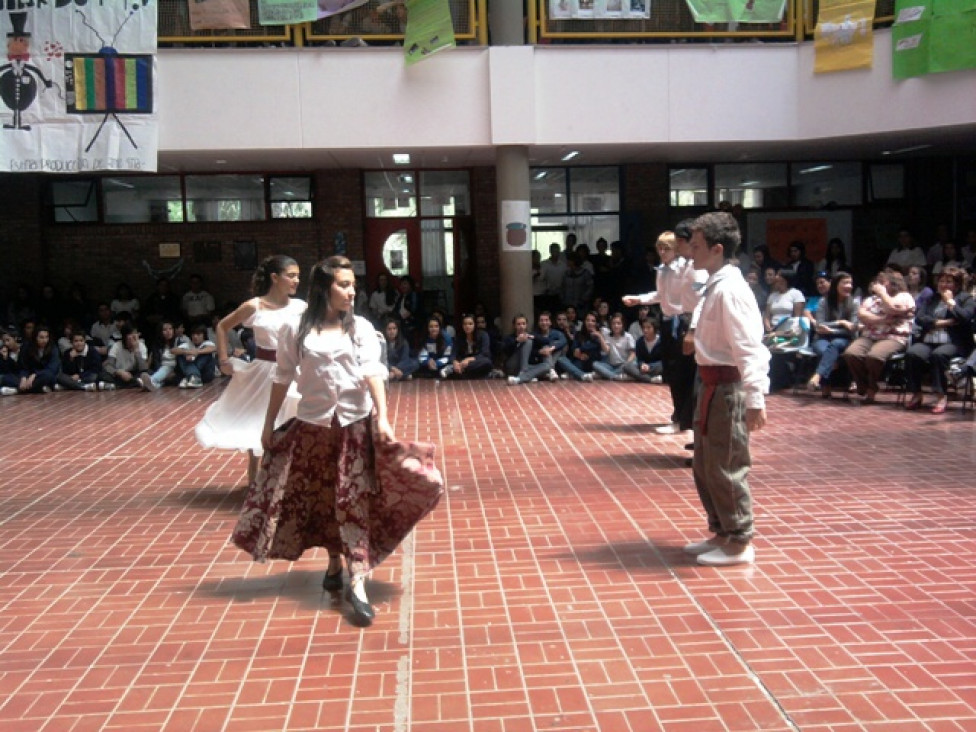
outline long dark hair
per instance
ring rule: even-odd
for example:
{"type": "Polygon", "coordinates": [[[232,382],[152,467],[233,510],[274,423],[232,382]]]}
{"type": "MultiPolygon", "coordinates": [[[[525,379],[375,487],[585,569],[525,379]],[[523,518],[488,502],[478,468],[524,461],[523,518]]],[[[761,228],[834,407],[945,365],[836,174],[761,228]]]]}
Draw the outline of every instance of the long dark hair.
{"type": "MultiPolygon", "coordinates": [[[[312,330],[321,328],[330,314],[331,289],[335,279],[335,273],[339,270],[352,270],[353,266],[350,260],[343,256],[335,255],[313,265],[310,273],[307,300],[307,308],[301,317],[296,339],[299,346],[299,355],[304,352],[303,344],[306,337],[312,330]]],[[[344,332],[354,336],[354,313],[350,310],[340,313],[340,321],[344,332]]]]}
{"type": "Polygon", "coordinates": [[[826,314],[828,320],[835,320],[842,319],[843,311],[842,307],[843,303],[840,300],[838,289],[841,282],[846,279],[853,279],[851,274],[843,271],[838,271],[832,278],[826,298],[826,314]]]}
{"type": "Polygon", "coordinates": [[[57,347],[50,328],[44,324],[37,325],[37,327],[26,350],[26,356],[37,364],[46,364],[53,352],[57,347]],[[48,342],[42,350],[38,344],[38,337],[41,332],[46,332],[48,335],[48,342]]]}
{"type": "Polygon", "coordinates": [[[437,336],[434,342],[437,355],[443,354],[446,348],[445,327],[443,322],[438,316],[430,316],[426,323],[428,331],[425,337],[425,342],[429,341],[429,324],[432,322],[436,322],[439,327],[437,336]]]}
{"type": "Polygon", "coordinates": [[[272,274],[281,275],[288,267],[297,266],[297,262],[292,258],[286,255],[274,255],[266,258],[260,263],[253,273],[251,281],[251,291],[254,296],[262,297],[268,293],[272,285],[272,274]]]}

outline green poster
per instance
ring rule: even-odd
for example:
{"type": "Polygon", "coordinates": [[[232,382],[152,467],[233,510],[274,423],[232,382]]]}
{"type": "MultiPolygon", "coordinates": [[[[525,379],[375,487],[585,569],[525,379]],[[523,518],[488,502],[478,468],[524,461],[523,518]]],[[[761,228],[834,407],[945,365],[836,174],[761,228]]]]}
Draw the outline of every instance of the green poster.
{"type": "Polygon", "coordinates": [[[895,22],[892,28],[892,68],[893,78],[904,79],[922,75],[929,73],[930,26],[933,0],[897,0],[895,8],[895,22]]]}
{"type": "Polygon", "coordinates": [[[447,0],[406,0],[407,22],[405,31],[404,46],[407,66],[421,60],[442,49],[452,47],[456,45],[450,8],[447,0]]]}
{"type": "Polygon", "coordinates": [[[786,4],[785,0],[728,0],[731,17],[736,21],[742,23],[779,23],[783,20],[786,4]]]}
{"type": "Polygon", "coordinates": [[[952,15],[972,10],[976,10],[976,0],[931,0],[932,14],[936,16],[948,15],[952,15]]]}
{"type": "Polygon", "coordinates": [[[976,9],[967,11],[934,16],[931,21],[931,41],[929,56],[929,71],[934,72],[942,72],[976,68],[976,9]]]}
{"type": "Polygon", "coordinates": [[[689,9],[696,23],[728,23],[731,19],[731,11],[729,5],[729,0],[686,0],[689,9]]]}
{"type": "Polygon", "coordinates": [[[283,25],[315,21],[318,17],[318,0],[258,0],[259,25],[283,25]]]}

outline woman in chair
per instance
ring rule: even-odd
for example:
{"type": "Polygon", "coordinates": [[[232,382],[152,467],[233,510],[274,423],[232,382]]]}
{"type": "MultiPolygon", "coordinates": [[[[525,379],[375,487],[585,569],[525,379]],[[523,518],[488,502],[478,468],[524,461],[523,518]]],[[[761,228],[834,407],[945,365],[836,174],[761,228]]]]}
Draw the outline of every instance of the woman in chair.
{"type": "Polygon", "coordinates": [[[948,399],[946,392],[946,372],[952,359],[958,356],[966,357],[973,346],[973,317],[976,310],[976,302],[965,289],[966,275],[959,267],[946,266],[937,278],[937,293],[926,302],[916,315],[916,325],[920,332],[920,338],[908,349],[906,359],[906,388],[912,395],[905,408],[916,411],[923,405],[922,379],[926,371],[931,373],[932,392],[938,398],[931,411],[935,414],[945,413],[948,399]]]}
{"type": "Polygon", "coordinates": [[[841,355],[849,345],[856,334],[858,304],[852,296],[853,280],[849,273],[841,271],[832,277],[827,295],[821,299],[813,316],[811,325],[816,335],[811,347],[819,358],[815,372],[808,382],[809,388],[813,390],[820,389],[825,399],[831,395],[831,377],[841,355]]]}
{"type": "Polygon", "coordinates": [[[871,294],[863,303],[858,312],[858,319],[862,329],[861,336],[852,342],[844,352],[843,357],[857,385],[858,394],[863,397],[862,404],[871,404],[875,403],[878,386],[885,364],[890,357],[905,350],[910,336],[915,312],[915,300],[907,290],[904,277],[895,271],[884,271],[878,274],[870,289],[871,294]]]}

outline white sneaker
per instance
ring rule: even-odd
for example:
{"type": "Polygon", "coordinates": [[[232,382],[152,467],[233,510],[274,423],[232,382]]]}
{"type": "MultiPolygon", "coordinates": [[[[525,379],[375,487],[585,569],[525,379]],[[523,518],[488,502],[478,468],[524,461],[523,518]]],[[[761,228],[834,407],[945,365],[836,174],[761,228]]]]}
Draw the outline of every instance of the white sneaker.
{"type": "Polygon", "coordinates": [[[101,391],[111,391],[116,390],[116,384],[109,382],[98,382],[98,389],[101,391]]]}
{"type": "Polygon", "coordinates": [[[4,386],[5,387],[0,387],[0,396],[8,396],[15,395],[19,392],[16,388],[4,386]]]}
{"type": "Polygon", "coordinates": [[[139,380],[142,388],[148,391],[154,391],[160,389],[159,385],[154,381],[148,373],[144,373],[140,375],[139,380]]]}
{"type": "Polygon", "coordinates": [[[706,553],[701,554],[697,556],[697,563],[707,566],[730,566],[742,564],[752,564],[755,560],[755,550],[752,544],[748,544],[741,552],[735,553],[730,552],[728,546],[722,547],[718,547],[706,553]]]}
{"type": "Polygon", "coordinates": [[[507,380],[508,384],[511,385],[519,385],[520,383],[518,377],[514,376],[509,376],[507,380]]]}
{"type": "Polygon", "coordinates": [[[43,386],[41,390],[41,392],[47,394],[47,393],[51,393],[53,391],[51,387],[49,386],[43,386]]]}
{"type": "Polygon", "coordinates": [[[191,376],[188,381],[188,387],[196,389],[197,388],[201,388],[203,385],[202,381],[199,377],[195,376],[191,376]]]}
{"type": "Polygon", "coordinates": [[[550,382],[554,382],[558,380],[559,380],[559,376],[557,372],[553,369],[549,371],[548,378],[550,382]]]}
{"type": "Polygon", "coordinates": [[[96,383],[87,383],[82,385],[82,390],[91,392],[92,391],[96,391],[97,387],[96,383]]]}
{"type": "Polygon", "coordinates": [[[447,379],[450,374],[450,373],[447,368],[447,367],[440,369],[438,373],[441,379],[447,379]]]}
{"type": "Polygon", "coordinates": [[[403,378],[403,381],[410,381],[414,378],[413,377],[412,375],[408,375],[403,378]]]}
{"type": "Polygon", "coordinates": [[[688,544],[683,547],[684,552],[694,556],[698,556],[712,551],[725,544],[725,540],[717,537],[712,538],[698,542],[688,544]]]}
{"type": "Polygon", "coordinates": [[[178,383],[178,388],[185,389],[189,387],[189,380],[188,378],[184,378],[178,383]]]}
{"type": "Polygon", "coordinates": [[[558,376],[562,380],[567,380],[571,377],[568,373],[564,372],[558,376]]]}
{"type": "Polygon", "coordinates": [[[655,384],[663,384],[663,378],[660,374],[655,376],[650,377],[650,383],[655,384]]]}
{"type": "Polygon", "coordinates": [[[54,387],[54,391],[61,392],[61,391],[65,391],[65,387],[60,384],[55,384],[54,387]]]}
{"type": "Polygon", "coordinates": [[[594,377],[592,373],[584,373],[581,378],[582,383],[583,382],[592,382],[594,381],[594,377]]]}
{"type": "Polygon", "coordinates": [[[655,433],[665,435],[672,435],[681,432],[679,423],[670,423],[670,424],[659,426],[654,429],[655,433]]]}

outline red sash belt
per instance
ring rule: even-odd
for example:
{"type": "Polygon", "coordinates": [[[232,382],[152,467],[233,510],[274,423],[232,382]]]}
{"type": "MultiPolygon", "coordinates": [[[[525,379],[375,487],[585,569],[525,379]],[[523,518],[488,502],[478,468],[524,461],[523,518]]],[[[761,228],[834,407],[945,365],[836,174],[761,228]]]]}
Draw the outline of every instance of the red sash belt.
{"type": "Polygon", "coordinates": [[[257,347],[255,356],[257,360],[260,360],[272,362],[276,362],[276,350],[268,349],[257,347]]]}
{"type": "Polygon", "coordinates": [[[700,431],[703,436],[707,434],[707,417],[711,402],[717,385],[741,382],[741,376],[736,366],[726,365],[698,365],[698,373],[702,381],[703,387],[699,415],[700,431]]]}

